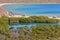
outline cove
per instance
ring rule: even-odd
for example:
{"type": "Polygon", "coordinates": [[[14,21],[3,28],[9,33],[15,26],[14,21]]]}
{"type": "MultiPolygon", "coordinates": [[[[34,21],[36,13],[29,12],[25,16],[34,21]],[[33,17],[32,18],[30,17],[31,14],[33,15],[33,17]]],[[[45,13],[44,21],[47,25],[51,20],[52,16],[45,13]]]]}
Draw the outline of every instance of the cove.
{"type": "Polygon", "coordinates": [[[31,15],[29,16],[34,15],[45,15],[43,16],[47,15],[51,15],[49,16],[54,15],[59,15],[60,13],[60,4],[13,4],[15,5],[12,4],[10,5],[4,5],[3,8],[4,9],[15,14],[20,14],[31,15]]]}

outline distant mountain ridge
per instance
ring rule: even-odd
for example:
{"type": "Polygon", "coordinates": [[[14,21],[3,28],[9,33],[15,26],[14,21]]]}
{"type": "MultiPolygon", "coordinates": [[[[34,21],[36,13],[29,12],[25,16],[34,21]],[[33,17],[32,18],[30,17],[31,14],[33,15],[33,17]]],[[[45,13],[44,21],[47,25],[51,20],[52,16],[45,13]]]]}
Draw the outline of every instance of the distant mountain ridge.
{"type": "Polygon", "coordinates": [[[0,3],[60,3],[60,0],[0,0],[0,3]]]}

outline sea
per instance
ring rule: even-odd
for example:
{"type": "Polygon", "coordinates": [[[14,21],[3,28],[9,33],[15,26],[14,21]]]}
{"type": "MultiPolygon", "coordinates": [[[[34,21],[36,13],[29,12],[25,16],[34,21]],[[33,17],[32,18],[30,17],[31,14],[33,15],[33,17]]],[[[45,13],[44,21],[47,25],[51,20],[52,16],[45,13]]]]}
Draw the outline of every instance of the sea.
{"type": "Polygon", "coordinates": [[[10,5],[4,5],[3,8],[7,11],[11,12],[15,14],[22,14],[32,16],[41,16],[39,15],[48,16],[54,16],[52,15],[60,17],[60,4],[12,4],[10,5]]]}

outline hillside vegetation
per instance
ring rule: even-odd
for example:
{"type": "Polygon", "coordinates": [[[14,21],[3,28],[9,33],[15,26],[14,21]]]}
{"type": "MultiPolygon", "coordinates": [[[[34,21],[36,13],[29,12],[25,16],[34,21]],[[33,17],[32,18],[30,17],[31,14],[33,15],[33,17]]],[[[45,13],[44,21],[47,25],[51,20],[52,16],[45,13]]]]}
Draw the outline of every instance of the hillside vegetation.
{"type": "Polygon", "coordinates": [[[10,23],[8,24],[16,24],[27,23],[27,24],[30,23],[58,23],[60,20],[58,19],[53,19],[49,18],[46,16],[31,16],[27,18],[15,18],[13,17],[9,18],[8,22],[10,23]]]}
{"type": "MultiPolygon", "coordinates": [[[[13,21],[15,22],[17,20],[19,19],[22,20],[22,19],[19,18],[8,18],[8,17],[2,17],[2,18],[0,18],[0,40],[60,40],[60,26],[59,25],[51,26],[51,25],[36,25],[36,26],[33,26],[31,28],[28,28],[27,26],[24,26],[24,27],[19,27],[17,29],[14,29],[14,27],[9,28],[8,26],[9,25],[9,19],[13,22],[13,21]]],[[[40,16],[39,17],[36,17],[36,16],[31,16],[29,19],[30,19],[30,20],[27,20],[27,19],[23,18],[25,20],[21,22],[26,22],[26,23],[34,21],[34,22],[37,22],[35,21],[37,19],[41,21],[38,21],[38,22],[45,22],[44,20],[49,18],[48,17],[40,16]],[[31,21],[31,20],[33,20],[31,21]]],[[[48,20],[50,23],[55,23],[57,21],[52,19],[52,20],[48,20]]],[[[58,20],[57,22],[59,22],[58,20]]]]}

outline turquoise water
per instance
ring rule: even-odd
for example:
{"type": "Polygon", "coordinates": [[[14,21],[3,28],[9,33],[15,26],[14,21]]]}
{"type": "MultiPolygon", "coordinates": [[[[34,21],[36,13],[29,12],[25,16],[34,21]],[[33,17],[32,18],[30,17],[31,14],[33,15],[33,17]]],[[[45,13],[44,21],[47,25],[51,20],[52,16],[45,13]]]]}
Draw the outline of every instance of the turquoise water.
{"type": "Polygon", "coordinates": [[[39,15],[44,14],[42,15],[49,14],[54,14],[52,15],[58,14],[59,16],[60,12],[60,4],[15,4],[13,5],[7,5],[3,6],[4,9],[10,12],[12,12],[16,14],[20,14],[33,15],[39,15]]]}
{"type": "Polygon", "coordinates": [[[22,27],[27,26],[29,28],[33,26],[42,25],[46,25],[47,26],[51,25],[52,26],[60,25],[60,21],[59,23],[35,23],[25,24],[21,24],[13,25],[9,25],[9,28],[12,27],[16,28],[15,29],[19,27],[22,27]]]}

